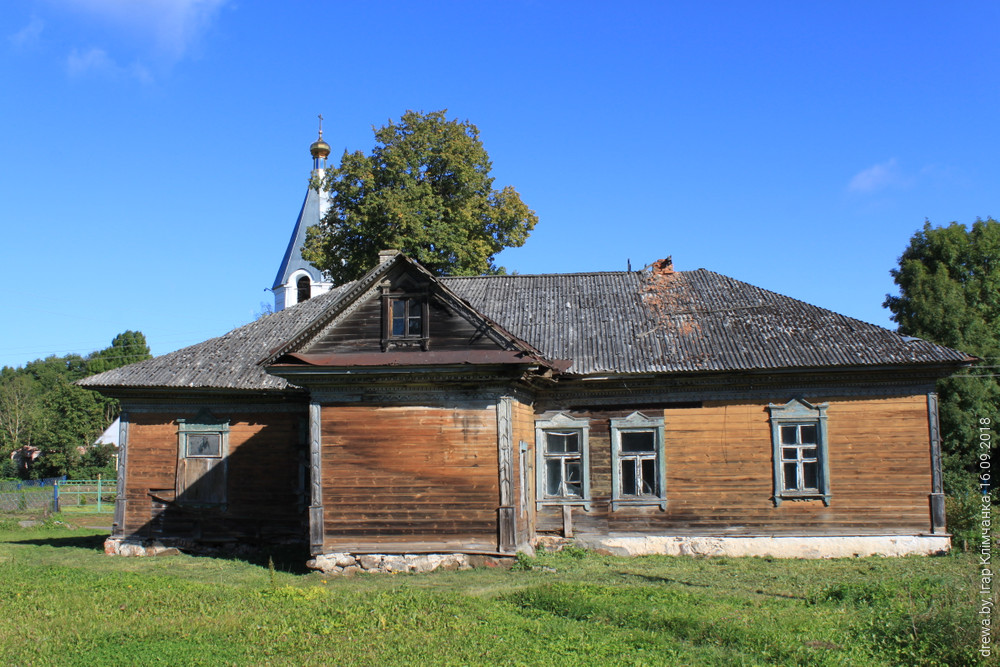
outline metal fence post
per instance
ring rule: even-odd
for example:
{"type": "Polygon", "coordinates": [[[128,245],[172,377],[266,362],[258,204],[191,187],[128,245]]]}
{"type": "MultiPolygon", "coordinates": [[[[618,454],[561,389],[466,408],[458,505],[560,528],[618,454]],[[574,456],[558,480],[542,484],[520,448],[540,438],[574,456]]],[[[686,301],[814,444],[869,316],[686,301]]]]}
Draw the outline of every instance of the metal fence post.
{"type": "Polygon", "coordinates": [[[54,512],[60,512],[59,497],[59,483],[55,482],[53,485],[53,504],[54,512]]]}
{"type": "Polygon", "coordinates": [[[101,475],[99,474],[97,478],[97,512],[100,513],[101,511],[101,505],[102,501],[101,496],[101,475]]]}

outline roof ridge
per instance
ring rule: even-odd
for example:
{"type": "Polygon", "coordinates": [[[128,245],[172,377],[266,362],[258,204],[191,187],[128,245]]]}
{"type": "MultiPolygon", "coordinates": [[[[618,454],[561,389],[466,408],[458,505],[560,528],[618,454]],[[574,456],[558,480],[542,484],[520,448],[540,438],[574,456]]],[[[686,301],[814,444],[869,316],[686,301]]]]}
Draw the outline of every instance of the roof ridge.
{"type": "MultiPolygon", "coordinates": [[[[646,271],[644,269],[629,271],[603,271],[562,273],[502,274],[467,276],[439,276],[438,280],[469,279],[489,279],[512,278],[548,277],[582,276],[605,275],[622,275],[641,274],[646,271]]],[[[677,273],[685,273],[682,271],[677,271],[677,273]]]]}

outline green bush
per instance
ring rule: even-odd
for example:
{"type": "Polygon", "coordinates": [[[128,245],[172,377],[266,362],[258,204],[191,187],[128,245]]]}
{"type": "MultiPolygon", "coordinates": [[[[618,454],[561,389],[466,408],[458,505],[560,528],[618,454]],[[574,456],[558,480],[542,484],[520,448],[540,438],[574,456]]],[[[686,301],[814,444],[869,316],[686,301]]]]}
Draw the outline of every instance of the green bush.
{"type": "Polygon", "coordinates": [[[953,546],[967,552],[981,539],[980,516],[982,505],[982,494],[973,476],[969,474],[948,475],[946,487],[951,490],[945,501],[947,530],[952,534],[953,546]]]}

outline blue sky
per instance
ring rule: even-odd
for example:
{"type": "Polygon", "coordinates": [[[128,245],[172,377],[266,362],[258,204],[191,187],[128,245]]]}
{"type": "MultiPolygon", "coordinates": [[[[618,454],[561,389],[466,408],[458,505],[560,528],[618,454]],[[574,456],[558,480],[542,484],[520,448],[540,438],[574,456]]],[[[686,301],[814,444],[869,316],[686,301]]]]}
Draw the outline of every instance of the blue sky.
{"type": "Polygon", "coordinates": [[[121,330],[141,329],[158,355],[249,323],[261,310],[305,192],[318,113],[333,151],[372,149],[372,129],[408,110],[439,110],[477,125],[494,165],[495,186],[513,185],[541,220],[524,247],[502,252],[498,262],[521,273],[621,270],[671,255],[678,270],[706,268],[879,325],[894,327],[880,303],[895,289],[888,272],[925,218],[938,225],[1000,215],[1000,40],[1000,2],[659,2],[609,3],[512,0],[503,3],[431,1],[331,3],[218,0],[8,0],[0,17],[0,225],[0,274],[7,292],[0,335],[0,366],[105,347],[121,330]]]}

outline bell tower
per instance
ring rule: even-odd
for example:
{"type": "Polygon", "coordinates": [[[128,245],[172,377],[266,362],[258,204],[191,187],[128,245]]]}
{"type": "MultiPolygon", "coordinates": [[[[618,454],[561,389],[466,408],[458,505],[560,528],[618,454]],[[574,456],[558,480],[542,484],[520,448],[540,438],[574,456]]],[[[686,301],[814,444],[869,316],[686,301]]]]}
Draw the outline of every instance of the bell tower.
{"type": "Polygon", "coordinates": [[[276,312],[329,291],[333,285],[320,270],[302,258],[301,254],[305,241],[307,228],[318,224],[327,211],[329,204],[328,195],[318,187],[325,175],[326,162],[331,150],[329,145],[323,139],[322,123],[323,117],[319,114],[319,135],[317,140],[310,145],[310,151],[313,161],[310,184],[272,287],[275,301],[274,310],[276,312]]]}

